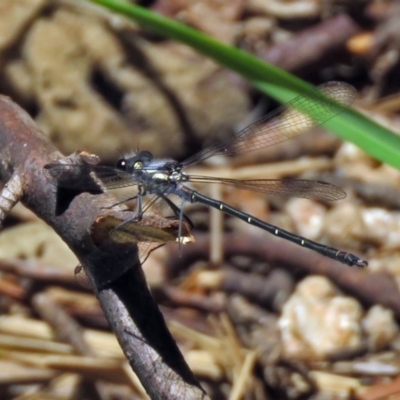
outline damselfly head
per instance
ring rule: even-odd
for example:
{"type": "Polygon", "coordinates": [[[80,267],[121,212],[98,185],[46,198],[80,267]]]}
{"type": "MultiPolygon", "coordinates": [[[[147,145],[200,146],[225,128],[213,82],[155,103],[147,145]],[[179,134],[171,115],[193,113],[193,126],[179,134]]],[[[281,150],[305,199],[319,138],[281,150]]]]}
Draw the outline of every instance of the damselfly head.
{"type": "Polygon", "coordinates": [[[153,161],[153,154],[147,151],[142,151],[138,153],[131,156],[126,156],[117,161],[116,165],[116,169],[129,173],[142,169],[149,165],[153,161]]]}

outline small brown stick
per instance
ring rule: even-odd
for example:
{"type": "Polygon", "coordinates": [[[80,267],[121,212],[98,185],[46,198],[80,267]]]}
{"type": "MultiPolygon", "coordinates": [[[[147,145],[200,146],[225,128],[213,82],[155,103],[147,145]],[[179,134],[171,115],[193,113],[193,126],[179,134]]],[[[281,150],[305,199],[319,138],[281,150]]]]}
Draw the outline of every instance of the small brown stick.
{"type": "MultiPolygon", "coordinates": [[[[97,218],[113,206],[115,200],[107,194],[94,195],[89,193],[82,193],[73,198],[64,212],[57,214],[57,188],[46,179],[43,173],[43,166],[63,157],[37,127],[28,114],[8,98],[1,95],[0,100],[0,177],[8,181],[17,173],[22,183],[23,194],[22,199],[24,204],[54,229],[73,251],[83,266],[93,285],[94,290],[128,360],[149,395],[153,399],[203,399],[208,398],[190,370],[166,326],[165,322],[147,286],[138,258],[136,243],[117,244],[114,248],[103,249],[94,245],[90,232],[91,228],[97,218]]],[[[120,207],[121,218],[127,220],[134,217],[134,212],[124,212],[120,207]]]]}
{"type": "Polygon", "coordinates": [[[345,50],[346,41],[358,32],[359,29],[357,25],[351,18],[343,14],[321,23],[298,34],[286,42],[278,44],[268,49],[263,52],[259,52],[259,57],[286,70],[299,73],[303,71],[309,74],[311,68],[320,68],[320,64],[321,60],[330,63],[333,57],[337,59],[339,52],[345,50]]]}
{"type": "Polygon", "coordinates": [[[22,277],[48,282],[64,284],[72,284],[76,283],[76,278],[72,275],[70,270],[58,268],[53,265],[48,265],[36,260],[22,259],[9,259],[0,259],[0,272],[6,272],[18,275],[22,277]]]}

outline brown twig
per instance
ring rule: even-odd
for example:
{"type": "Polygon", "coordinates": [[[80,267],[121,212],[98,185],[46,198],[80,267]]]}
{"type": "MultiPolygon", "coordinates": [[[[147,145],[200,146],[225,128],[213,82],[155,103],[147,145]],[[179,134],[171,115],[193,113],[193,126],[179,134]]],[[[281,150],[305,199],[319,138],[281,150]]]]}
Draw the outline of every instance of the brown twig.
{"type": "Polygon", "coordinates": [[[52,265],[48,265],[36,260],[22,259],[8,259],[0,259],[0,271],[19,275],[19,276],[47,282],[56,282],[62,284],[72,284],[76,283],[76,278],[72,275],[70,270],[62,269],[52,265]]]}
{"type": "Polygon", "coordinates": [[[284,43],[278,44],[271,48],[259,53],[259,57],[286,70],[299,73],[302,72],[310,73],[310,68],[316,69],[320,67],[320,59],[325,63],[329,63],[333,58],[337,60],[338,54],[343,51],[347,40],[357,33],[359,29],[356,23],[346,15],[342,14],[323,22],[316,26],[303,31],[284,43]]]}
{"type": "MultiPolygon", "coordinates": [[[[73,251],[82,264],[93,285],[94,290],[111,325],[132,367],[152,399],[203,399],[207,397],[185,362],[174,340],[166,327],[165,322],[149,291],[139,263],[136,244],[116,244],[115,248],[103,249],[94,245],[90,232],[91,227],[98,217],[105,213],[105,207],[111,207],[116,200],[106,194],[94,195],[85,192],[74,197],[65,211],[57,215],[57,188],[43,176],[43,166],[63,157],[39,130],[28,114],[8,98],[3,96],[0,99],[0,177],[6,181],[20,179],[22,191],[20,195],[24,204],[53,228],[73,251]]],[[[121,211],[121,219],[133,218],[133,213],[121,211]]]]}
{"type": "Polygon", "coordinates": [[[287,272],[281,269],[274,269],[266,276],[262,276],[258,274],[243,273],[230,268],[224,270],[224,276],[221,288],[229,293],[236,293],[241,294],[251,301],[261,305],[261,306],[279,311],[287,300],[293,289],[293,280],[287,272]]]}

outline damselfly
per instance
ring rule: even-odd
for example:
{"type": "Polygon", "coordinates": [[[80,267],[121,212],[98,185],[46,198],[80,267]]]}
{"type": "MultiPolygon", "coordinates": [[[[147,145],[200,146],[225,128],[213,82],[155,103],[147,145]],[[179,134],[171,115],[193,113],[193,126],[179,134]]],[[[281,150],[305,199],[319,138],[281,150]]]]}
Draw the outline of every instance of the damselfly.
{"type": "Polygon", "coordinates": [[[293,179],[266,179],[240,180],[190,175],[184,172],[185,168],[218,154],[235,155],[252,151],[284,141],[306,132],[326,122],[343,111],[345,105],[351,104],[357,93],[352,86],[342,82],[330,82],[320,86],[307,96],[300,96],[257,121],[228,139],[212,145],[181,162],[170,159],[155,159],[149,151],[143,151],[119,160],[115,167],[53,163],[47,164],[44,168],[45,173],[51,180],[55,180],[59,186],[76,190],[89,191],[97,187],[96,178],[107,189],[137,186],[137,211],[136,220],[140,221],[143,214],[142,197],[146,195],[154,195],[166,201],[179,219],[181,225],[184,218],[184,202],[200,203],[217,209],[277,236],[290,241],[348,265],[363,267],[367,265],[366,261],[350,253],[326,246],[288,232],[232,207],[227,204],[204,195],[188,186],[189,182],[212,183],[219,183],[249,190],[276,195],[291,196],[327,201],[343,199],[346,195],[342,189],[328,183],[313,180],[293,179]],[[181,199],[181,207],[176,206],[169,198],[173,194],[181,199]],[[321,100],[318,92],[326,96],[321,100]]]}

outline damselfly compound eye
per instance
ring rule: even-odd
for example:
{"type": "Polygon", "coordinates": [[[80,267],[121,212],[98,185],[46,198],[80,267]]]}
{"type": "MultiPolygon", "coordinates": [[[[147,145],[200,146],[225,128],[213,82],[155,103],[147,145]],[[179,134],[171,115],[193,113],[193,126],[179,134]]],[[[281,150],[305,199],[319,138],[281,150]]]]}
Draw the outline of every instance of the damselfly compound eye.
{"type": "Polygon", "coordinates": [[[123,171],[126,171],[127,167],[127,163],[125,159],[121,159],[119,160],[118,160],[116,164],[116,168],[123,171]]]}

